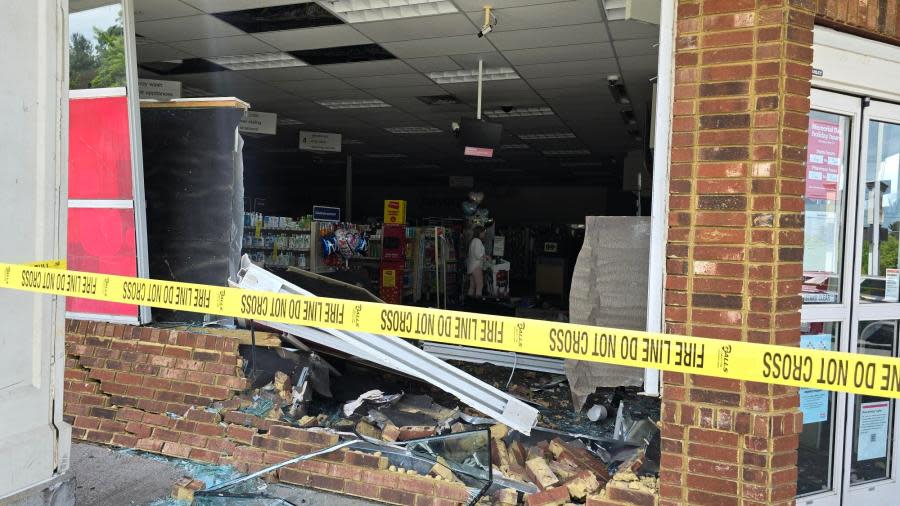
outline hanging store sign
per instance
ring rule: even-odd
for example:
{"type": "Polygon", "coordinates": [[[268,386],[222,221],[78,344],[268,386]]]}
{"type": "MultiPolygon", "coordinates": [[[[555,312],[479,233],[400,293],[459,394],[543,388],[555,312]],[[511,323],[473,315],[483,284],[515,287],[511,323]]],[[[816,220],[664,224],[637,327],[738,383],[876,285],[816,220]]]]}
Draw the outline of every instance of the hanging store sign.
{"type": "Polygon", "coordinates": [[[182,83],[177,81],[172,81],[148,79],[138,79],[139,99],[168,100],[181,98],[182,94],[182,83]]]}
{"type": "Polygon", "coordinates": [[[239,131],[243,133],[249,133],[271,135],[275,135],[277,130],[277,114],[255,111],[246,111],[239,124],[239,131]]]}
{"type": "Polygon", "coordinates": [[[464,150],[464,155],[469,156],[491,158],[493,157],[494,150],[491,148],[489,148],[466,146],[464,150]]]}
{"type": "Polygon", "coordinates": [[[313,151],[336,152],[341,152],[342,138],[341,134],[320,132],[300,131],[299,135],[300,141],[299,148],[302,150],[313,151]]]}
{"type": "Polygon", "coordinates": [[[313,206],[313,218],[315,221],[332,222],[340,222],[341,215],[341,211],[339,207],[317,206],[313,206]]]}

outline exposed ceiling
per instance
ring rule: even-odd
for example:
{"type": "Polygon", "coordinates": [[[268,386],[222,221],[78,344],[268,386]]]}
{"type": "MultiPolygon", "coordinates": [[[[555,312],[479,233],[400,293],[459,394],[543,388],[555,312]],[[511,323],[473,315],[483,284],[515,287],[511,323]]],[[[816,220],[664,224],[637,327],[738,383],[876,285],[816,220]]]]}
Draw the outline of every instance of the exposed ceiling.
{"type": "MultiPolygon", "coordinates": [[[[642,144],[629,131],[607,84],[607,75],[619,74],[632,101],[638,131],[643,131],[651,91],[649,80],[656,74],[658,26],[635,21],[608,20],[600,0],[491,0],[498,23],[492,32],[483,38],[475,37],[482,24],[484,0],[452,0],[350,14],[345,9],[415,3],[425,0],[341,0],[299,4],[294,0],[134,0],[140,76],[182,81],[186,96],[236,96],[250,103],[253,110],[277,113],[280,120],[295,120],[303,125],[278,124],[278,136],[253,139],[247,143],[248,153],[269,170],[297,168],[314,155],[298,152],[298,129],[341,133],[359,171],[384,172],[384,168],[421,175],[486,174],[529,180],[578,176],[612,182],[620,176],[609,161],[642,144]],[[451,121],[475,116],[476,82],[436,83],[477,70],[479,58],[502,78],[484,82],[483,110],[514,106],[511,117],[485,117],[504,124],[503,145],[493,160],[464,158],[450,127],[451,121]],[[274,52],[287,67],[241,70],[223,57],[274,52]],[[388,18],[408,11],[444,13],[414,17],[349,23],[344,20],[388,18]],[[335,108],[335,101],[366,100],[380,108],[335,108]],[[429,127],[437,133],[392,133],[410,130],[404,127],[429,127]],[[449,94],[456,100],[434,99],[449,94]],[[516,116],[516,111],[541,115],[516,116]]],[[[318,163],[344,164],[342,155],[319,157],[318,163]]]]}

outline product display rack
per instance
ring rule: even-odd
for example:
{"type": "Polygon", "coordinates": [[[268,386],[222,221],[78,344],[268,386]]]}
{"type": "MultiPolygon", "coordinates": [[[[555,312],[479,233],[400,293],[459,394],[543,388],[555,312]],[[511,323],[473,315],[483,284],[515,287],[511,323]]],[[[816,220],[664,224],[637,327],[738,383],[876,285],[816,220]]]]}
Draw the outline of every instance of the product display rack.
{"type": "Polygon", "coordinates": [[[314,260],[312,253],[313,241],[313,235],[311,227],[313,223],[309,216],[297,219],[277,216],[265,216],[259,213],[245,213],[242,251],[250,256],[251,260],[256,264],[263,267],[295,267],[306,270],[310,270],[314,260]]]}

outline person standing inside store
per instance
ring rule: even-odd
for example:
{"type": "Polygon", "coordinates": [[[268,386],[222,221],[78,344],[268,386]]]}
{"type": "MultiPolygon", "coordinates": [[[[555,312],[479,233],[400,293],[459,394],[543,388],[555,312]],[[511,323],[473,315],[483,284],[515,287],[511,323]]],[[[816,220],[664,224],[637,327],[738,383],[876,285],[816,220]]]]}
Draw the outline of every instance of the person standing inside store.
{"type": "Polygon", "coordinates": [[[467,259],[467,272],[469,279],[468,295],[481,298],[484,285],[484,263],[491,259],[486,254],[485,247],[483,242],[485,235],[485,229],[481,226],[476,226],[473,230],[473,237],[469,244],[467,259]]]}

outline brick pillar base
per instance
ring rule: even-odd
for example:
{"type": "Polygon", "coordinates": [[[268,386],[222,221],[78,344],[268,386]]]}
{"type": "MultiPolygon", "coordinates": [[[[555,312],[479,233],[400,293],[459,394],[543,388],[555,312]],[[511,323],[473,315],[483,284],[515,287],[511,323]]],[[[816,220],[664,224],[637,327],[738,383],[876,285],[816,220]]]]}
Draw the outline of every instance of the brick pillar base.
{"type": "MultiPolygon", "coordinates": [[[[682,0],[678,2],[666,291],[666,331],[703,337],[795,346],[799,345],[803,243],[804,180],[811,71],[814,2],[801,0],[682,0]]],[[[661,504],[718,505],[792,504],[796,493],[798,433],[803,428],[796,388],[693,375],[663,374],[661,504]]]]}

